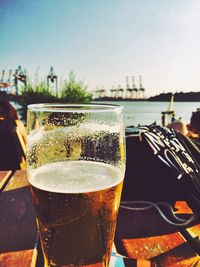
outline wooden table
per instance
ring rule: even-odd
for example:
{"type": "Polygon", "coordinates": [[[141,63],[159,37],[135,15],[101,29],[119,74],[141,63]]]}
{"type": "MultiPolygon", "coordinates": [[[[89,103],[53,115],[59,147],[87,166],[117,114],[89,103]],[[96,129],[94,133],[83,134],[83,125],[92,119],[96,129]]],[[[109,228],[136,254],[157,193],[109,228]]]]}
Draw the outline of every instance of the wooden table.
{"type": "MultiPolygon", "coordinates": [[[[168,225],[153,211],[148,211],[148,214],[142,213],[134,213],[130,216],[124,209],[120,209],[117,229],[115,238],[116,252],[112,253],[117,256],[111,258],[110,267],[179,267],[189,267],[200,266],[200,262],[199,257],[192,247],[180,233],[174,228],[168,225]],[[118,255],[120,254],[124,255],[124,258],[118,255]]],[[[25,171],[0,171],[0,267],[43,267],[43,261],[35,218],[32,200],[30,195],[26,173],[25,171]]],[[[177,212],[190,214],[191,212],[186,203],[176,202],[177,212]]],[[[200,236],[200,225],[198,224],[189,228],[188,231],[194,238],[200,236]]]]}

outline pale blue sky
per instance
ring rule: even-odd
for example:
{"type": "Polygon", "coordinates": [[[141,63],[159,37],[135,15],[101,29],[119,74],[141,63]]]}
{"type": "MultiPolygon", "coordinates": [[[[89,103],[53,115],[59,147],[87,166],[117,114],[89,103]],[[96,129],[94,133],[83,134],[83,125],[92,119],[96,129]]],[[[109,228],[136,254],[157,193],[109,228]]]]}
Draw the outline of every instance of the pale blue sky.
{"type": "Polygon", "coordinates": [[[44,78],[52,64],[57,75],[63,79],[67,78],[68,74],[73,69],[78,79],[84,79],[90,90],[98,87],[110,88],[120,84],[125,88],[125,77],[135,75],[136,85],[138,87],[138,76],[143,75],[143,85],[146,89],[147,96],[170,91],[200,91],[200,0],[42,0],[0,0],[0,71],[14,69],[20,65],[28,70],[29,75],[33,75],[39,68],[39,75],[44,78]]]}

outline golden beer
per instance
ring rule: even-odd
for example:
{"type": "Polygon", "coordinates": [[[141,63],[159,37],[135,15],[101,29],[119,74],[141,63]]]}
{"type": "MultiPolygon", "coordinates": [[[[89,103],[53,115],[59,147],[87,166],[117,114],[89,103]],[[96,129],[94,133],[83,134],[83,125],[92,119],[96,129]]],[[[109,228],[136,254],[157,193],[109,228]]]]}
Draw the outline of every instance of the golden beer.
{"type": "Polygon", "coordinates": [[[49,266],[66,267],[90,266],[88,265],[107,267],[109,262],[113,241],[116,224],[116,220],[121,194],[123,179],[123,172],[117,167],[104,163],[92,161],[75,160],[73,161],[66,161],[50,163],[29,171],[29,181],[31,185],[31,191],[33,196],[37,219],[41,237],[41,241],[45,262],[45,267],[49,266]]]}

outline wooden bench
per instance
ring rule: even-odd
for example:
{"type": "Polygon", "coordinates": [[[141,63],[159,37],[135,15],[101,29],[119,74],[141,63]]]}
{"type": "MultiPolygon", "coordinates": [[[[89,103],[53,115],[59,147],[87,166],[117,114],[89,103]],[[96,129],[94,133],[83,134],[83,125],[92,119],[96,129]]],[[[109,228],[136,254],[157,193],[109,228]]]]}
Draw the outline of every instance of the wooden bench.
{"type": "MultiPolygon", "coordinates": [[[[136,214],[131,218],[126,216],[121,208],[119,212],[119,217],[115,240],[115,245],[116,249],[111,258],[110,267],[165,267],[185,267],[200,266],[199,257],[181,234],[174,229],[169,227],[156,215],[150,212],[148,215],[136,214]],[[129,230],[127,227],[131,227],[129,230]]],[[[28,185],[27,177],[25,171],[0,171],[0,267],[43,267],[43,259],[41,251],[37,227],[35,219],[34,210],[31,196],[28,185]]],[[[191,211],[185,202],[176,202],[177,213],[191,214],[191,211]]],[[[192,226],[188,230],[193,237],[198,237],[200,234],[200,224],[192,226]]]]}

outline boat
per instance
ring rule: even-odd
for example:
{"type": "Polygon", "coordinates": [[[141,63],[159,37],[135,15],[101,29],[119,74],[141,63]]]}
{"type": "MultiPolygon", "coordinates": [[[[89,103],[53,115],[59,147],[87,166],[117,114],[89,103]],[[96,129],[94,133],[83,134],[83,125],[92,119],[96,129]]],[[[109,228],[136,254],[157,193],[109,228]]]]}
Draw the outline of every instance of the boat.
{"type": "Polygon", "coordinates": [[[167,115],[170,119],[170,122],[172,122],[174,117],[175,117],[175,112],[173,108],[174,100],[174,94],[172,94],[171,97],[168,109],[165,111],[160,112],[162,113],[162,125],[164,128],[167,124],[166,121],[166,117],[167,115]]]}

